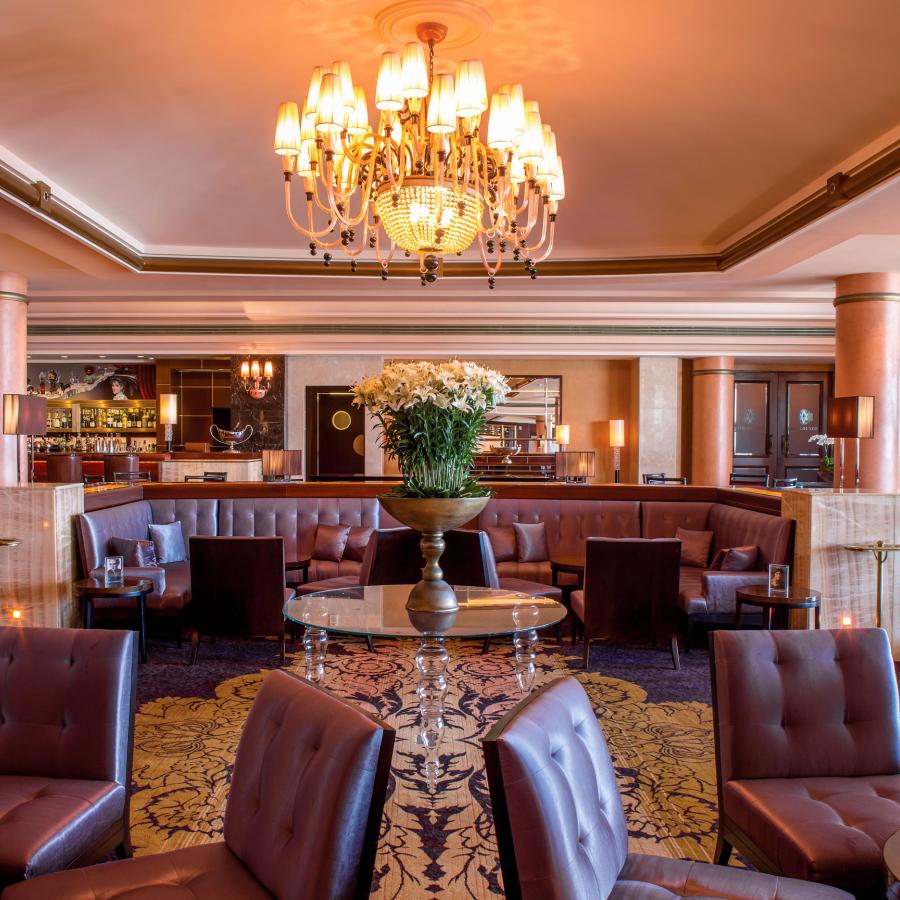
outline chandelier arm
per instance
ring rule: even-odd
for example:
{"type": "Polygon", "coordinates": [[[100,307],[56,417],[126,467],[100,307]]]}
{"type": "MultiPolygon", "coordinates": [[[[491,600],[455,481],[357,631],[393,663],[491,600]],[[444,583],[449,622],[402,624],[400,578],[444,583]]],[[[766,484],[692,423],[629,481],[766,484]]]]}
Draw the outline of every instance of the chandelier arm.
{"type": "Polygon", "coordinates": [[[492,267],[487,257],[483,234],[479,234],[478,240],[481,259],[484,266],[490,276],[495,276],[502,266],[503,256],[502,252],[498,254],[496,266],[492,267]]]}
{"type": "Polygon", "coordinates": [[[548,258],[552,251],[554,242],[556,222],[555,219],[550,223],[549,238],[547,247],[540,257],[532,260],[533,264],[539,264],[548,258]]]}
{"type": "Polygon", "coordinates": [[[293,214],[291,206],[291,183],[286,178],[285,183],[285,211],[290,223],[294,229],[305,236],[318,241],[319,237],[328,233],[333,230],[333,224],[325,229],[317,232],[314,228],[312,216],[312,202],[308,199],[307,206],[309,225],[309,229],[303,227],[296,219],[293,214]]]}
{"type": "Polygon", "coordinates": [[[380,244],[381,230],[380,221],[375,224],[375,235],[376,239],[375,248],[375,254],[377,260],[383,268],[387,268],[393,257],[396,247],[393,241],[391,241],[391,247],[390,251],[386,257],[382,259],[380,244]]]}
{"type": "MultiPolygon", "coordinates": [[[[326,194],[328,198],[332,213],[340,223],[348,229],[355,227],[365,217],[370,196],[374,167],[372,167],[367,185],[360,188],[363,192],[361,210],[357,217],[343,215],[338,209],[335,200],[335,192],[340,203],[350,205],[355,188],[345,192],[339,190],[335,191],[332,185],[334,178],[334,172],[333,161],[327,161],[326,166],[326,194]]],[[[355,185],[357,178],[351,178],[350,183],[355,185]]]]}
{"type": "MultiPolygon", "coordinates": [[[[541,249],[546,241],[548,233],[548,213],[546,205],[543,212],[542,222],[541,237],[537,243],[526,248],[529,255],[541,249]]],[[[523,239],[528,236],[529,235],[523,235],[523,239]]]]}

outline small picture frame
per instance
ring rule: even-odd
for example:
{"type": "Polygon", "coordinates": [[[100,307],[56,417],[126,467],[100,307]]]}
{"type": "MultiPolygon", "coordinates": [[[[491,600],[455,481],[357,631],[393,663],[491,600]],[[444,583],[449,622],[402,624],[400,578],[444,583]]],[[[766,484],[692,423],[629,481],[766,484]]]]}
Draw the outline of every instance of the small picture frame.
{"type": "Polygon", "coordinates": [[[789,578],[790,566],[786,565],[770,564],[768,568],[768,591],[770,596],[787,595],[789,591],[789,578]]]}
{"type": "Polygon", "coordinates": [[[104,564],[104,586],[109,587],[122,586],[124,582],[124,558],[120,556],[105,557],[104,564]]]}

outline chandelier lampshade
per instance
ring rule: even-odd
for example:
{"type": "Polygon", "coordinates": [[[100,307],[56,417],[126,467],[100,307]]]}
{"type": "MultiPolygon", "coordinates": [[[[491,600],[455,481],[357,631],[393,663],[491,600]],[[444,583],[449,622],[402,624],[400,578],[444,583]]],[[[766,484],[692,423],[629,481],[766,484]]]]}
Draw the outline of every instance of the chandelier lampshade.
{"type": "Polygon", "coordinates": [[[505,82],[489,96],[483,63],[476,59],[461,60],[452,74],[442,67],[435,71],[434,49],[448,32],[439,22],[426,22],[416,28],[420,40],[382,54],[373,96],[377,122],[370,121],[365,89],[353,81],[349,61],[339,60],[313,69],[302,108],[293,100],[280,104],[273,148],[282,161],[286,214],[291,226],[308,240],[312,256],[321,248],[326,267],[338,247],[349,257],[351,271],[356,271],[359,259],[375,258],[385,279],[396,249],[418,257],[422,284],[436,281],[440,257],[477,247],[491,289],[505,259],[522,264],[532,279],[553,248],[559,202],[565,198],[563,167],[554,130],[542,120],[537,101],[525,99],[523,84],[505,82]],[[291,187],[295,177],[303,180],[304,214],[294,216],[291,187]]]}

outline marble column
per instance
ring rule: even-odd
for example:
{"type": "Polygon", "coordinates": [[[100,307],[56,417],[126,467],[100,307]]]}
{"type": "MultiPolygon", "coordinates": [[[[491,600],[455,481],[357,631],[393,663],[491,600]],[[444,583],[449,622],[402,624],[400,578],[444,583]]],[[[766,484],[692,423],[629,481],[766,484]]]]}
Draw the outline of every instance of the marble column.
{"type": "MultiPolygon", "coordinates": [[[[835,396],[874,396],[874,438],[860,441],[860,488],[888,492],[900,491],[900,347],[900,273],[871,273],[844,276],[836,280],[835,396]]],[[[854,442],[849,440],[845,457],[852,473],[854,442]]]]}
{"type": "MultiPolygon", "coordinates": [[[[24,276],[14,273],[0,272],[0,395],[10,393],[24,393],[26,389],[27,339],[26,325],[27,315],[27,282],[24,276]]],[[[25,473],[25,452],[24,439],[0,434],[0,485],[14,485],[18,482],[16,444],[20,442],[20,457],[23,477],[25,473]]]]}
{"type": "Polygon", "coordinates": [[[647,473],[664,473],[670,477],[682,474],[680,454],[681,440],[681,360],[673,357],[641,357],[637,361],[638,403],[638,476],[647,473]]]}
{"type": "Polygon", "coordinates": [[[732,468],[733,452],[734,400],[734,358],[727,356],[715,356],[693,360],[692,442],[691,457],[691,483],[697,485],[728,486],[732,468]]]}

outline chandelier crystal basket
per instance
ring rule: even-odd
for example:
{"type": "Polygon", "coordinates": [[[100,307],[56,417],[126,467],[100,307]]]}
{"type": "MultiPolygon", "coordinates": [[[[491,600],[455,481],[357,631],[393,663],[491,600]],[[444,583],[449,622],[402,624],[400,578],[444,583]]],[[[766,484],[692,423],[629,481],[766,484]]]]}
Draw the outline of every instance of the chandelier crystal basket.
{"type": "Polygon", "coordinates": [[[349,64],[342,60],[314,68],[304,104],[288,101],[280,104],[273,147],[283,162],[285,212],[292,226],[308,239],[311,256],[322,247],[326,267],[333,261],[331,250],[340,247],[354,272],[365,250],[372,250],[385,280],[397,248],[407,256],[417,255],[422,284],[436,282],[443,256],[462,253],[476,243],[492,289],[507,254],[535,279],[538,265],[552,253],[559,202],[566,196],[563,169],[552,128],[542,120],[537,101],[525,100],[522,84],[504,84],[492,95],[489,105],[483,63],[469,58],[457,64],[455,75],[434,71],[434,48],[448,33],[441,23],[422,23],[416,30],[419,41],[406,44],[402,54],[390,50],[382,55],[374,97],[378,126],[372,130],[364,88],[353,84],[349,64]],[[294,176],[303,180],[306,208],[304,225],[293,214],[291,189],[294,176]]]}

